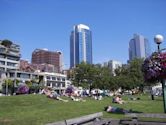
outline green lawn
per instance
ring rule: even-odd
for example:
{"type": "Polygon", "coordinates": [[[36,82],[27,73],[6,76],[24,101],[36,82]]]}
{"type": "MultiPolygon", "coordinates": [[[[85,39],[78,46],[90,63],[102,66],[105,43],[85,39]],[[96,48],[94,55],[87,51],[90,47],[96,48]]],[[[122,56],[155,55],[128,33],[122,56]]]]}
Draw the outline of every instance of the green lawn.
{"type": "Polygon", "coordinates": [[[0,125],[43,125],[46,123],[48,123],[66,119],[77,117],[90,114],[93,113],[99,112],[103,112],[104,113],[104,117],[116,118],[120,118],[124,117],[123,115],[107,113],[103,111],[104,107],[111,104],[111,105],[125,108],[147,113],[162,113],[163,111],[163,105],[162,98],[158,97],[153,101],[147,96],[138,96],[142,99],[141,100],[135,101],[128,101],[128,97],[127,96],[123,97],[127,102],[126,104],[120,105],[116,104],[112,104],[112,99],[111,97],[107,97],[102,100],[103,101],[98,101],[90,98],[86,98],[87,102],[74,102],[70,100],[69,102],[62,102],[54,100],[47,98],[43,95],[20,95],[16,96],[0,97],[0,125]]]}

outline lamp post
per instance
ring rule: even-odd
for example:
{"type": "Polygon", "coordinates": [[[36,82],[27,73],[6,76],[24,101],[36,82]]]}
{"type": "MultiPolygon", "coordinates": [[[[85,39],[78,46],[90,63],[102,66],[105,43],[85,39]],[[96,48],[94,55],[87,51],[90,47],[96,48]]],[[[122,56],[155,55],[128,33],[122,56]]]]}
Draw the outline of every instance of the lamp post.
{"type": "MultiPolygon", "coordinates": [[[[164,112],[165,114],[166,112],[166,79],[162,78],[161,80],[162,86],[163,98],[164,112]]],[[[158,34],[158,36],[157,34],[154,38],[155,43],[158,45],[158,53],[160,53],[160,45],[164,40],[163,36],[158,34]]]]}
{"type": "Polygon", "coordinates": [[[158,34],[158,36],[157,34],[154,38],[155,43],[158,45],[158,52],[160,52],[160,45],[163,41],[164,40],[163,36],[158,34]]]}

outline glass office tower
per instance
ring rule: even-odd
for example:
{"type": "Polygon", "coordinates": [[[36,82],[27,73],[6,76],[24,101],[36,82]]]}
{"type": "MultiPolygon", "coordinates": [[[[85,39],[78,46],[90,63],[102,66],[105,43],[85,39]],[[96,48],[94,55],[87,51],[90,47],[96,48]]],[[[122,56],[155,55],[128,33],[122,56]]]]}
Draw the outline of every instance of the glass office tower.
{"type": "Polygon", "coordinates": [[[82,63],[80,62],[85,62],[89,64],[92,64],[92,37],[91,32],[88,26],[81,24],[77,25],[75,25],[72,32],[71,31],[70,42],[70,68],[72,68],[76,66],[76,65],[82,63]]]}
{"type": "Polygon", "coordinates": [[[145,58],[149,56],[150,54],[150,46],[148,40],[141,35],[135,34],[134,33],[134,37],[130,40],[129,45],[129,61],[133,60],[135,58],[145,58]]]}

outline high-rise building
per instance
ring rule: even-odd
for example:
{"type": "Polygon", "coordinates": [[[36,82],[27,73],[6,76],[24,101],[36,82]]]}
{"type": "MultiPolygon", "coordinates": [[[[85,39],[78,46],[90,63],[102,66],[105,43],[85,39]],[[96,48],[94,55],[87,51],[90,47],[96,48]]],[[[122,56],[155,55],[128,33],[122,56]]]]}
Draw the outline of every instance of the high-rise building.
{"type": "Polygon", "coordinates": [[[130,40],[129,45],[129,61],[133,60],[135,58],[145,58],[149,56],[150,54],[150,46],[148,41],[145,37],[144,39],[144,36],[136,34],[134,34],[134,37],[130,40]]]}
{"type": "Polygon", "coordinates": [[[62,70],[63,65],[62,64],[62,53],[58,51],[58,52],[49,51],[46,49],[37,49],[33,51],[32,56],[32,64],[50,64],[54,65],[57,70],[57,72],[61,72],[62,70]]]}
{"type": "Polygon", "coordinates": [[[92,64],[92,37],[90,29],[88,26],[81,24],[77,25],[75,25],[72,32],[71,31],[70,42],[70,68],[72,68],[76,66],[76,65],[82,63],[80,62],[85,62],[89,64],[92,64]]]}

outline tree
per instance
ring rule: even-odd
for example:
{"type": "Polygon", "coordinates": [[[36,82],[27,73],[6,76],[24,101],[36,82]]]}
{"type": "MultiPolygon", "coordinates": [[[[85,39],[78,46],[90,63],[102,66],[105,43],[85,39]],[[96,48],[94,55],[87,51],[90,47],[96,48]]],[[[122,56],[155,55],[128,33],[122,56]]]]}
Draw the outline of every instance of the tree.
{"type": "Polygon", "coordinates": [[[122,65],[122,67],[120,67],[116,68],[114,72],[115,72],[116,76],[124,75],[126,75],[124,76],[129,75],[129,65],[122,65]]]}
{"type": "Polygon", "coordinates": [[[3,89],[4,89],[6,94],[10,93],[11,94],[15,93],[14,92],[14,81],[10,79],[5,79],[3,85],[2,83],[3,89]]]}
{"type": "Polygon", "coordinates": [[[133,85],[133,87],[138,87],[144,89],[142,88],[144,84],[144,81],[142,69],[143,59],[137,59],[137,58],[133,60],[130,62],[129,72],[130,70],[130,76],[129,74],[131,81],[132,79],[133,85]]]}
{"type": "Polygon", "coordinates": [[[94,74],[93,76],[94,68],[92,65],[84,63],[83,61],[81,64],[77,65],[73,72],[73,78],[72,80],[74,85],[78,86],[82,86],[86,88],[90,85],[93,80],[93,78],[94,74]]]}
{"type": "Polygon", "coordinates": [[[137,58],[133,60],[127,65],[125,65],[116,69],[115,72],[116,75],[114,79],[116,79],[113,81],[116,81],[119,87],[123,88],[121,89],[125,89],[127,90],[132,89],[138,87],[142,89],[140,90],[143,90],[143,86],[145,85],[143,78],[143,74],[141,68],[142,70],[143,59],[139,59],[137,58]]]}
{"type": "Polygon", "coordinates": [[[143,78],[143,74],[141,70],[143,59],[134,59],[127,65],[123,65],[123,66],[116,69],[115,72],[116,75],[114,77],[111,73],[108,67],[102,67],[98,65],[92,65],[84,63],[84,62],[76,66],[76,67],[73,71],[71,76],[74,85],[79,86],[83,86],[81,87],[87,88],[89,87],[90,89],[94,88],[107,89],[111,90],[115,90],[121,87],[124,90],[129,90],[137,87],[141,88],[142,91],[145,84],[143,78]]]}
{"type": "Polygon", "coordinates": [[[81,64],[77,65],[75,69],[73,70],[72,75],[70,75],[72,79],[74,85],[79,86],[81,86],[85,88],[89,88],[91,90],[93,88],[99,87],[100,86],[101,88],[101,74],[100,67],[82,62],[81,64]]]}
{"type": "Polygon", "coordinates": [[[95,85],[96,88],[104,89],[108,89],[110,87],[109,82],[110,84],[110,79],[111,73],[108,67],[98,67],[96,70],[96,75],[95,73],[96,78],[94,79],[96,87],[95,85]]]}
{"type": "Polygon", "coordinates": [[[74,76],[72,78],[73,84],[77,86],[81,86],[85,88],[89,88],[90,90],[94,88],[107,89],[111,86],[109,84],[110,78],[110,74],[111,74],[109,69],[105,67],[102,67],[98,65],[93,65],[87,64],[83,62],[81,64],[77,65],[73,72],[74,73],[70,76],[74,76]]]}
{"type": "Polygon", "coordinates": [[[13,44],[10,40],[4,39],[6,40],[2,40],[1,43],[3,45],[6,47],[11,48],[9,47],[13,44]]]}

